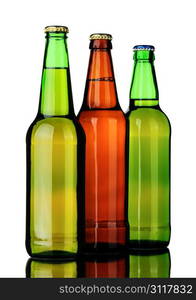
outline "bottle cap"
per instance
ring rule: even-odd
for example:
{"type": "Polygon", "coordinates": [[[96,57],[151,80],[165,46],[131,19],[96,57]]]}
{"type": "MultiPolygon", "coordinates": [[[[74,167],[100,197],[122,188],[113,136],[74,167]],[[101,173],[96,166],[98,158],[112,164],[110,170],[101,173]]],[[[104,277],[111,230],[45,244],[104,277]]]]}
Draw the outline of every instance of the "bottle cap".
{"type": "Polygon", "coordinates": [[[151,45],[137,45],[133,47],[133,51],[139,51],[143,50],[150,51],[154,51],[155,49],[155,47],[151,45]]]}
{"type": "Polygon", "coordinates": [[[44,32],[63,32],[68,33],[69,31],[68,27],[64,26],[47,26],[46,28],[45,26],[44,32]]]}
{"type": "Polygon", "coordinates": [[[94,33],[96,34],[91,34],[89,38],[91,40],[102,40],[103,39],[108,40],[112,40],[112,35],[103,33],[94,33]]]}

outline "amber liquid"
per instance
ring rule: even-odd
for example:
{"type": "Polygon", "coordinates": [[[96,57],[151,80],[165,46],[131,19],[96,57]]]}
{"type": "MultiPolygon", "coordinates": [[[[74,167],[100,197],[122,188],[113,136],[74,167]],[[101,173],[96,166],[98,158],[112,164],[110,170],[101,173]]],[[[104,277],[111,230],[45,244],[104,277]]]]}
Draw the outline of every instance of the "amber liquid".
{"type": "Polygon", "coordinates": [[[125,176],[124,172],[125,156],[125,120],[122,111],[87,111],[80,114],[80,121],[86,134],[86,184],[85,203],[86,227],[85,242],[92,245],[94,248],[99,247],[113,247],[124,244],[125,240],[124,206],[125,188],[125,176]]]}

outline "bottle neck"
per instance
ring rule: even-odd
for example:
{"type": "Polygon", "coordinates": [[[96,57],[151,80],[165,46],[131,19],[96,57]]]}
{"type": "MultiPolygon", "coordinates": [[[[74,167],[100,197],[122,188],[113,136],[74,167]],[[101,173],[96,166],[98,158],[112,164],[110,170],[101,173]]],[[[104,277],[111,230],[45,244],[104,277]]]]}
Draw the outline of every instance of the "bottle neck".
{"type": "Polygon", "coordinates": [[[85,91],[84,97],[83,108],[88,109],[107,109],[119,107],[113,67],[111,53],[110,49],[112,48],[111,41],[107,40],[92,40],[90,44],[90,48],[91,50],[88,70],[85,91]]]}
{"type": "Polygon", "coordinates": [[[159,96],[157,83],[155,71],[154,66],[154,54],[152,51],[146,50],[139,50],[134,53],[134,66],[132,79],[130,93],[130,106],[155,106],[159,105],[159,96]]]}
{"type": "Polygon", "coordinates": [[[69,67],[68,54],[66,39],[66,33],[47,33],[46,38],[46,42],[43,68],[41,86],[40,102],[39,109],[39,114],[46,116],[66,116],[74,113],[72,95],[70,75],[69,67]]]}

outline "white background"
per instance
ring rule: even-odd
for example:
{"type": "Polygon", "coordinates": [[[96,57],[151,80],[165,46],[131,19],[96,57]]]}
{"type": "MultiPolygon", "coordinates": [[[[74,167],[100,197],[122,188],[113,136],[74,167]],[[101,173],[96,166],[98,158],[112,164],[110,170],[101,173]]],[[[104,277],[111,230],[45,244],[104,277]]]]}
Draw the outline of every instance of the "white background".
{"type": "Polygon", "coordinates": [[[25,265],[28,258],[25,247],[25,137],[27,129],[37,113],[45,39],[43,29],[47,25],[67,25],[70,29],[68,42],[75,109],[77,113],[82,103],[89,52],[89,34],[97,32],[104,32],[113,34],[113,49],[112,54],[120,104],[126,112],[129,102],[129,89],[133,64],[132,57],[132,47],[137,44],[153,44],[156,48],[156,59],[155,64],[160,94],[160,105],[170,119],[172,126],[172,189],[171,193],[172,213],[172,237],[170,245],[171,259],[171,277],[196,277],[196,141],[196,49],[196,0],[190,0],[183,1],[177,0],[131,0],[127,1],[103,0],[94,1],[90,0],[55,0],[30,1],[22,0],[12,1],[7,0],[1,4],[0,29],[0,152],[0,277],[25,277],[25,265]]]}

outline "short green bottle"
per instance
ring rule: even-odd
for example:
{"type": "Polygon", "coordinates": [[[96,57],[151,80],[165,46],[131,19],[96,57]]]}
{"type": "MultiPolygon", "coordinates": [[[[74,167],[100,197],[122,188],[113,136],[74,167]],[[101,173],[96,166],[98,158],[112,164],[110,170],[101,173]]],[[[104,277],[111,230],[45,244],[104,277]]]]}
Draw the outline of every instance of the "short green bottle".
{"type": "Polygon", "coordinates": [[[160,248],[168,245],[170,238],[170,137],[171,133],[170,124],[168,119],[159,106],[159,96],[157,83],[154,66],[154,47],[148,45],[134,46],[134,67],[130,93],[130,106],[127,114],[128,126],[128,210],[129,232],[129,246],[132,248],[160,248]]]}
{"type": "Polygon", "coordinates": [[[83,233],[79,233],[82,228],[83,208],[84,152],[85,139],[83,131],[74,114],[67,47],[67,36],[68,28],[61,26],[50,26],[45,28],[46,36],[46,43],[41,87],[40,101],[38,113],[35,119],[29,128],[27,134],[27,210],[26,233],[26,247],[30,256],[35,257],[60,257],[75,256],[79,249],[79,243],[83,233]],[[80,211],[80,218],[77,216],[80,211]]]}

